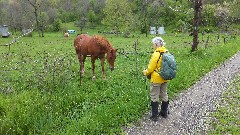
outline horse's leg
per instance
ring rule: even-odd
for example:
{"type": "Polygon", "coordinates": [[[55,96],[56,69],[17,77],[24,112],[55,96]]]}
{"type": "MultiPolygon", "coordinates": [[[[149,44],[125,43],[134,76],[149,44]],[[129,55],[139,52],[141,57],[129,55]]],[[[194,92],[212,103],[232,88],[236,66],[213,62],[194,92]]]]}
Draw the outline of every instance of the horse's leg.
{"type": "Polygon", "coordinates": [[[86,55],[83,55],[82,58],[82,70],[81,70],[84,76],[85,72],[84,64],[86,57],[86,55]]]}
{"type": "Polygon", "coordinates": [[[81,86],[82,78],[82,71],[81,73],[82,69],[82,58],[80,57],[82,57],[78,52],[77,54],[79,62],[79,70],[80,80],[80,84],[81,86]]]}
{"type": "Polygon", "coordinates": [[[106,80],[106,76],[104,68],[104,65],[105,57],[104,57],[100,59],[102,68],[102,71],[103,79],[106,80]]]}
{"type": "Polygon", "coordinates": [[[95,64],[96,57],[92,55],[91,57],[92,69],[92,80],[95,80],[96,78],[94,74],[95,64]]]}
{"type": "Polygon", "coordinates": [[[83,64],[82,60],[83,61],[82,59],[82,55],[78,54],[78,58],[80,67],[79,72],[82,73],[83,64]]]}

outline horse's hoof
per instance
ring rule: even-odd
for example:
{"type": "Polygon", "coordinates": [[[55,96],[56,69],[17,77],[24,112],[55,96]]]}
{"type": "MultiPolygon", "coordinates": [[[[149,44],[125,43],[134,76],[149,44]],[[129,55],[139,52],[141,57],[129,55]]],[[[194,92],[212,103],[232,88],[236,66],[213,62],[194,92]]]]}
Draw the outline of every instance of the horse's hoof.
{"type": "Polygon", "coordinates": [[[103,80],[107,80],[106,76],[104,79],[103,77],[103,80]]]}
{"type": "Polygon", "coordinates": [[[97,79],[96,78],[94,75],[92,78],[93,81],[97,79]]]}

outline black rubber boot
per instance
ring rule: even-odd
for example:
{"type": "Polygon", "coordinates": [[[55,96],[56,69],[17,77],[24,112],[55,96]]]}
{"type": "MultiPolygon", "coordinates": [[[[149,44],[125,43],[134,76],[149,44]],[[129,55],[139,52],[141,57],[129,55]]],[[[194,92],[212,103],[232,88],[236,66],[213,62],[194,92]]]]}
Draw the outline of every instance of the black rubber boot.
{"type": "Polygon", "coordinates": [[[159,114],[164,118],[167,118],[168,112],[168,107],[169,101],[166,102],[162,101],[161,110],[159,114]]]}
{"type": "Polygon", "coordinates": [[[152,108],[152,116],[149,118],[155,122],[158,121],[158,107],[159,103],[157,102],[153,102],[152,100],[151,104],[152,108]]]}

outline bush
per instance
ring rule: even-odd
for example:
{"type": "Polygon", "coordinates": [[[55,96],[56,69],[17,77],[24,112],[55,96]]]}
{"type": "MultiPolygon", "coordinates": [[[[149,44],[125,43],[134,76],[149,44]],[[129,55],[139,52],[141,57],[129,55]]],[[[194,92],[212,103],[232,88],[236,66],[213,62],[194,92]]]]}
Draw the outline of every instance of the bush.
{"type": "Polygon", "coordinates": [[[212,33],[219,31],[218,30],[216,27],[210,26],[205,26],[207,27],[202,26],[200,27],[199,28],[199,32],[212,33]]]}
{"type": "Polygon", "coordinates": [[[57,32],[61,29],[61,20],[60,19],[56,19],[55,21],[54,19],[54,22],[52,26],[52,31],[57,32]]]}

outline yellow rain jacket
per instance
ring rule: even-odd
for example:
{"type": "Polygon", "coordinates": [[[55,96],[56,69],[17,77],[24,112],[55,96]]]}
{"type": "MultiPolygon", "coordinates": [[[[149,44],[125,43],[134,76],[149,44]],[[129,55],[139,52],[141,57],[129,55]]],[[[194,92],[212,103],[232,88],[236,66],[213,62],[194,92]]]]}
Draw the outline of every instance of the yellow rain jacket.
{"type": "Polygon", "coordinates": [[[167,51],[167,49],[164,46],[157,48],[152,55],[148,65],[147,72],[146,71],[144,75],[147,76],[151,74],[151,82],[154,83],[162,83],[167,82],[170,80],[165,80],[156,72],[160,71],[162,60],[162,56],[161,58],[160,56],[160,52],[164,52],[163,53],[167,51]],[[160,57],[160,59],[158,58],[160,57]]]}

